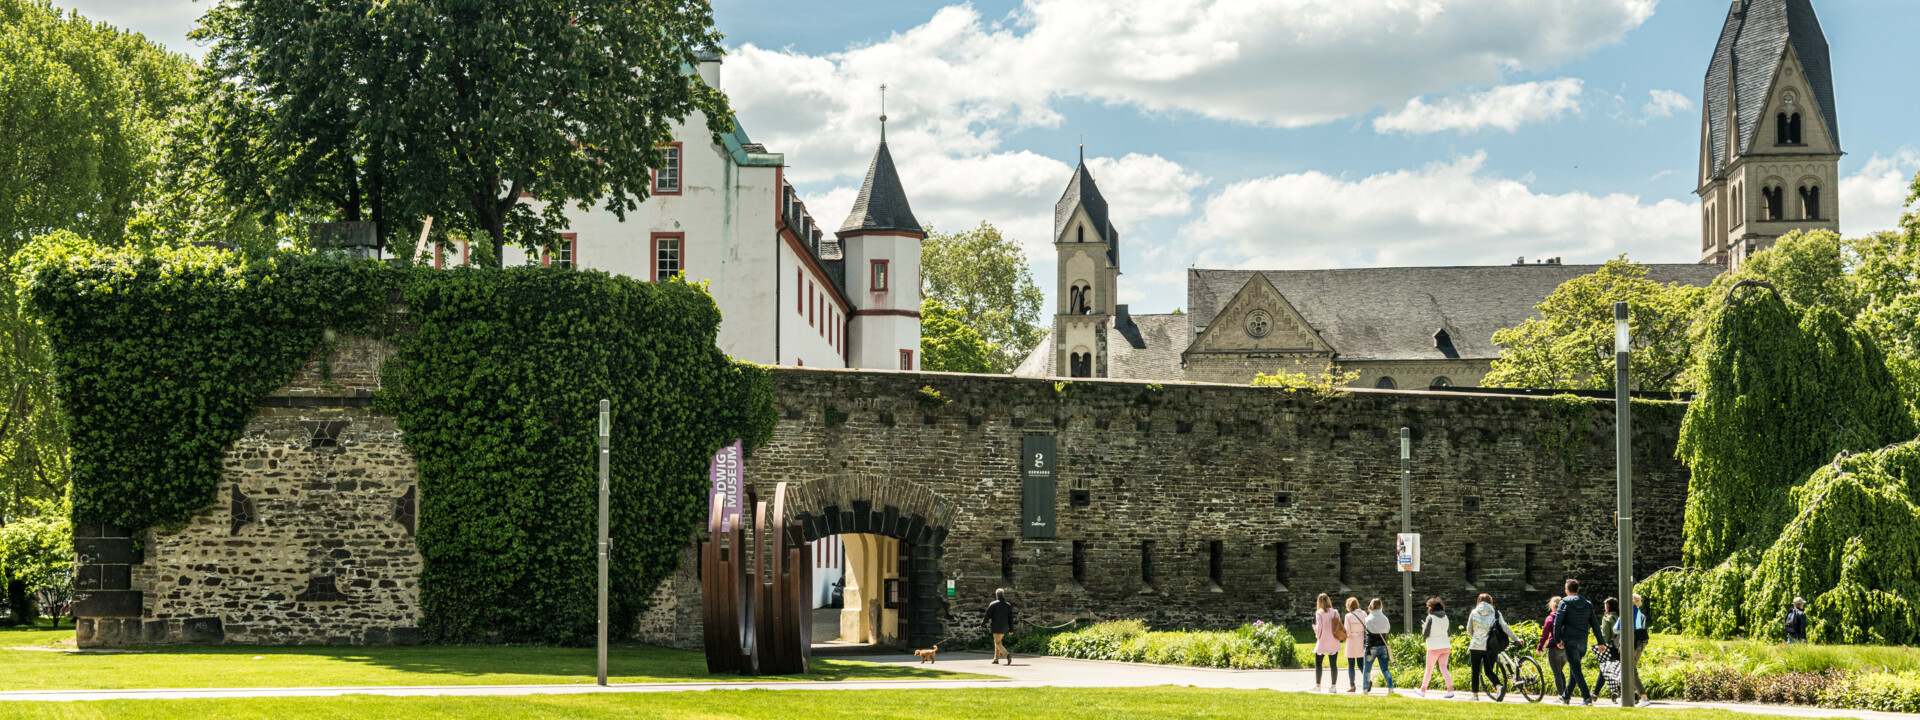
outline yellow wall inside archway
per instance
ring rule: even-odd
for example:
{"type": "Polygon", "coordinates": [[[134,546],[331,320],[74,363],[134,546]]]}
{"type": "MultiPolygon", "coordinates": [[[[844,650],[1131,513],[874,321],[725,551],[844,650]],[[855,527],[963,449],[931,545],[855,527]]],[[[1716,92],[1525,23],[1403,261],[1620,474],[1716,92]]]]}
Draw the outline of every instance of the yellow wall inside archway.
{"type": "Polygon", "coordinates": [[[899,642],[899,610],[884,608],[885,580],[901,577],[898,559],[900,551],[899,541],[885,536],[867,534],[849,534],[841,536],[845,548],[843,607],[840,616],[840,642],[878,644],[895,644],[899,642]]]}

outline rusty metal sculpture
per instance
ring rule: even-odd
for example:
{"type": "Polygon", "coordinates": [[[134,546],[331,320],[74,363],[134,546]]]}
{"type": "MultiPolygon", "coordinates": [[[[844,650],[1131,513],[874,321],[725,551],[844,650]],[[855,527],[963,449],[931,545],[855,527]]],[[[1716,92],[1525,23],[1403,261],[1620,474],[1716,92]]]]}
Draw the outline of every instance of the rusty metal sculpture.
{"type": "Polygon", "coordinates": [[[752,508],[752,522],[727,523],[723,517],[722,496],[717,493],[709,517],[707,541],[702,548],[702,577],[704,636],[709,672],[734,672],[745,675],[778,674],[803,674],[809,671],[811,643],[811,561],[796,527],[789,526],[786,516],[788,485],[779,482],[771,504],[759,501],[752,489],[745,490],[743,508],[752,508]]]}

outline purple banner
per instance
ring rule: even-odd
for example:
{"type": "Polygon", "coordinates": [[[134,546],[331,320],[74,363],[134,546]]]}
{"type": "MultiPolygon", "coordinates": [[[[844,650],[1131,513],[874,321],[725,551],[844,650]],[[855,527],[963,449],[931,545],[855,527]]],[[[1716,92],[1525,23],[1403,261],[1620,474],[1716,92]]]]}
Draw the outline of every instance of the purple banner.
{"type": "Polygon", "coordinates": [[[713,457],[710,469],[713,501],[722,507],[719,532],[729,532],[740,521],[742,490],[744,480],[743,445],[742,440],[736,440],[732,444],[722,447],[713,457]]]}

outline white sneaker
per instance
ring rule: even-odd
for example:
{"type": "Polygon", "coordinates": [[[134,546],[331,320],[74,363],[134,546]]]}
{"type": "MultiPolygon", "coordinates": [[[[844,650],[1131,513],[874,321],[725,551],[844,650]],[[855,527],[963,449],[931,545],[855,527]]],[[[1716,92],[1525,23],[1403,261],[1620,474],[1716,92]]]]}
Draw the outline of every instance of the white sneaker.
{"type": "Polygon", "coordinates": [[[1449,691],[1443,696],[1445,700],[1446,699],[1452,699],[1455,695],[1453,691],[1449,691]]]}
{"type": "Polygon", "coordinates": [[[1419,697],[1423,698],[1427,696],[1425,689],[1421,689],[1416,691],[1419,697]]]}

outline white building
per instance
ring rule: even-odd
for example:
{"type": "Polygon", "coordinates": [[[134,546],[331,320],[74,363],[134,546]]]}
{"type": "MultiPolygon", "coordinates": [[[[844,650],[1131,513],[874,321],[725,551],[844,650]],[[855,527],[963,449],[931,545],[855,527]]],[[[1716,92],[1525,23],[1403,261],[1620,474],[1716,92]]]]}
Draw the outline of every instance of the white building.
{"type": "MultiPolygon", "coordinates": [[[[714,144],[703,114],[697,112],[675,126],[675,141],[666,149],[667,165],[656,171],[651,195],[623,220],[604,210],[569,210],[565,245],[538,261],[602,270],[648,281],[679,275],[691,281],[707,281],[723,317],[716,343],[734,359],[774,365],[913,370],[918,368],[920,242],[925,236],[909,206],[881,129],[881,141],[851,213],[831,237],[816,223],[784,176],[785,157],[751,141],[741,124],[714,144]]],[[[701,80],[719,87],[721,60],[709,55],[698,68],[701,80]]],[[[508,246],[503,261],[508,265],[527,262],[528,250],[508,246]]]]}

